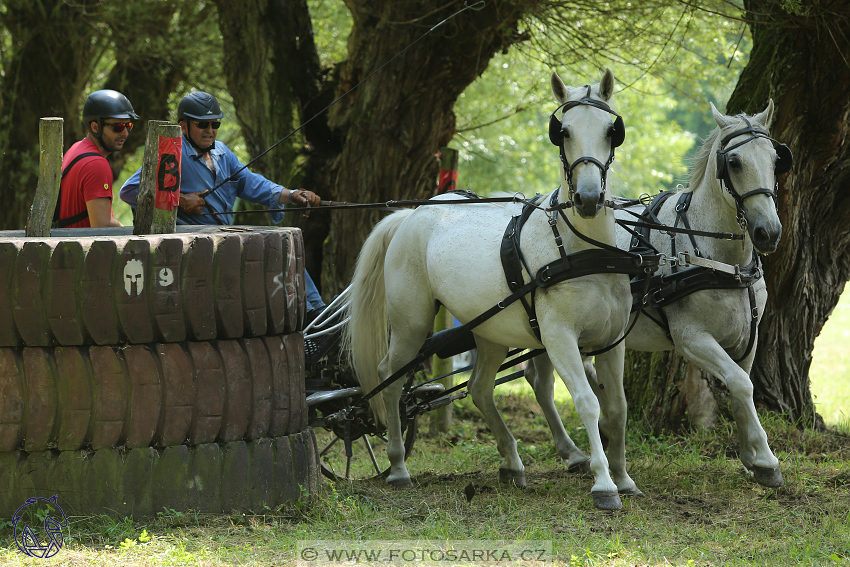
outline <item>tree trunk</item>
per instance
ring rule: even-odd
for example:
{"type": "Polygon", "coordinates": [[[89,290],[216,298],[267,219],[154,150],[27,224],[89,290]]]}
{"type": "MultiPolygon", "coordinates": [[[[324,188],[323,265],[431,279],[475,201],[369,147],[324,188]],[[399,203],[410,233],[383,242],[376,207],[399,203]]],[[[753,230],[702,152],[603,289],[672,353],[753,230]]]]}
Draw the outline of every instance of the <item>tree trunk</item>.
{"type": "Polygon", "coordinates": [[[802,425],[822,427],[823,421],[815,413],[808,379],[814,341],[838,301],[850,274],[850,120],[850,47],[847,31],[850,27],[850,4],[836,0],[807,4],[800,15],[786,13],[776,1],[750,0],[745,3],[753,35],[753,52],[728,105],[730,112],[751,111],[764,107],[771,96],[777,105],[777,117],[771,129],[774,137],[790,146],[794,155],[794,167],[779,183],[779,207],[784,233],[777,252],[764,261],[769,297],[759,331],[759,343],[752,375],[757,405],[785,414],[802,425]]]}
{"type": "Polygon", "coordinates": [[[1,23],[6,27],[10,37],[8,63],[0,79],[0,153],[4,160],[4,167],[0,169],[0,189],[4,204],[0,213],[0,229],[20,229],[24,227],[36,188],[38,172],[39,122],[40,117],[55,116],[65,118],[67,135],[77,130],[69,117],[76,117],[78,123],[80,114],[79,101],[93,61],[92,55],[98,48],[98,40],[93,38],[95,31],[91,21],[98,18],[97,12],[100,2],[83,0],[71,3],[58,0],[35,2],[28,0],[5,2],[1,23]]]}
{"type": "MultiPolygon", "coordinates": [[[[118,177],[127,159],[139,147],[145,145],[147,120],[165,120],[176,124],[176,110],[169,106],[169,98],[182,82],[189,78],[196,78],[193,67],[198,40],[218,32],[209,16],[209,11],[194,7],[187,3],[181,6],[173,2],[146,3],[143,14],[136,14],[130,19],[117,19],[114,35],[118,38],[129,36],[138,39],[117,50],[115,63],[103,83],[95,88],[114,89],[127,95],[140,119],[121,151],[108,157],[115,176],[118,177]],[[147,43],[151,37],[162,37],[165,43],[159,45],[147,43]]],[[[79,139],[86,131],[75,129],[79,134],[72,141],[79,139]]]]}
{"type": "MultiPolygon", "coordinates": [[[[250,169],[286,187],[311,189],[325,199],[330,198],[332,190],[321,174],[325,167],[326,156],[329,137],[326,114],[310,120],[321,107],[323,73],[314,41],[310,14],[305,0],[254,0],[239,3],[223,0],[217,0],[225,51],[224,66],[226,78],[249,153],[253,158],[260,155],[309,120],[309,124],[258,160],[250,169]]],[[[327,232],[327,215],[315,214],[306,219],[301,215],[289,214],[284,224],[300,227],[303,231],[307,254],[306,268],[318,285],[322,258],[322,243],[327,232]]],[[[268,224],[268,219],[263,214],[240,215],[237,221],[251,224],[268,224]]]]}
{"type": "MultiPolygon", "coordinates": [[[[348,42],[350,58],[341,65],[339,95],[366,80],[330,111],[329,123],[334,133],[344,133],[344,144],[338,159],[332,162],[330,174],[335,183],[334,198],[354,202],[380,202],[392,199],[414,199],[433,196],[438,165],[435,154],[450,141],[455,131],[455,118],[452,108],[459,94],[483,72],[493,54],[522,39],[516,32],[519,17],[536,2],[499,0],[487,2],[482,11],[465,11],[423,37],[432,27],[464,6],[462,1],[422,0],[401,3],[394,0],[345,0],[353,16],[353,29],[348,42]],[[392,59],[371,78],[366,77],[392,59]]],[[[325,290],[334,293],[347,286],[362,243],[382,213],[363,211],[345,212],[331,216],[322,275],[325,290]]]]}
{"type": "MultiPolygon", "coordinates": [[[[759,329],[759,342],[751,375],[756,405],[781,414],[803,426],[823,427],[823,421],[814,411],[808,376],[814,341],[839,298],[850,275],[850,143],[850,46],[846,32],[850,25],[850,5],[841,1],[832,1],[801,8],[802,14],[788,14],[773,0],[749,0],[745,3],[753,37],[753,51],[727,107],[727,114],[761,111],[772,97],[778,110],[771,131],[774,138],[791,146],[794,156],[794,168],[779,181],[779,205],[784,234],[777,251],[764,261],[769,297],[759,329]]],[[[716,379],[694,372],[681,357],[673,353],[664,356],[630,352],[626,379],[629,404],[632,408],[652,407],[646,416],[653,430],[676,430],[694,415],[707,416],[715,404],[725,407],[725,390],[716,379]],[[715,396],[705,397],[706,385],[715,396]]]]}

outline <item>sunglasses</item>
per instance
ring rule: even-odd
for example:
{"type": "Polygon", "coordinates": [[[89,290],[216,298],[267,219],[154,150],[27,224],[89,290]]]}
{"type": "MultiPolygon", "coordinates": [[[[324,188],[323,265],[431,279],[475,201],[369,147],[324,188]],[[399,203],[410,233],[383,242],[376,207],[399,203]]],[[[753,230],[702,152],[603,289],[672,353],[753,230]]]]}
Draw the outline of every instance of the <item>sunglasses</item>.
{"type": "Polygon", "coordinates": [[[104,126],[108,126],[112,128],[115,133],[119,133],[123,132],[127,128],[128,132],[132,130],[134,126],[132,122],[120,122],[118,123],[104,123],[104,126]]]}
{"type": "Polygon", "coordinates": [[[213,129],[218,129],[221,125],[221,121],[199,121],[193,120],[192,122],[196,124],[198,128],[203,130],[207,129],[211,125],[213,129]]]}

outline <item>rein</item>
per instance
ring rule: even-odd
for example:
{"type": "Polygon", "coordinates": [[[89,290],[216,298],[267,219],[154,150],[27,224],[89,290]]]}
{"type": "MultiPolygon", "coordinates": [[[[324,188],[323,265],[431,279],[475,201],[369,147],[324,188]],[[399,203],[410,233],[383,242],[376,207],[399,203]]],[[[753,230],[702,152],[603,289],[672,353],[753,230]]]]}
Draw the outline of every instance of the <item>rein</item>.
{"type": "MultiPolygon", "coordinates": [[[[539,206],[531,199],[526,198],[519,193],[511,197],[478,197],[468,200],[446,199],[392,200],[384,202],[364,203],[357,203],[338,201],[322,201],[320,207],[305,207],[300,211],[304,214],[334,210],[378,210],[395,211],[404,207],[410,207],[436,205],[459,205],[505,203],[519,203],[549,213],[554,211],[568,209],[574,206],[572,202],[568,201],[548,207],[539,206]]],[[[653,223],[645,221],[618,220],[616,224],[626,225],[670,232],[730,240],[743,240],[743,235],[734,233],[703,231],[677,227],[671,227],[658,223],[653,223]]],[[[215,216],[233,214],[263,214],[273,212],[298,212],[297,210],[280,208],[276,209],[248,210],[198,213],[198,216],[215,216]]],[[[623,210],[638,218],[642,218],[639,214],[629,211],[627,207],[640,202],[621,203],[614,201],[606,200],[604,205],[615,210],[623,210]]]]}
{"type": "MultiPolygon", "coordinates": [[[[384,210],[396,210],[402,207],[429,205],[458,205],[496,203],[517,203],[530,204],[530,201],[520,194],[509,197],[482,198],[477,196],[473,199],[467,200],[445,199],[395,200],[371,203],[356,203],[336,201],[321,201],[321,207],[306,207],[301,211],[306,214],[318,211],[339,210],[361,210],[365,209],[384,210]]],[[[273,212],[293,212],[293,208],[270,209],[237,211],[230,211],[207,213],[198,213],[204,215],[251,214],[261,214],[273,212]]]]}

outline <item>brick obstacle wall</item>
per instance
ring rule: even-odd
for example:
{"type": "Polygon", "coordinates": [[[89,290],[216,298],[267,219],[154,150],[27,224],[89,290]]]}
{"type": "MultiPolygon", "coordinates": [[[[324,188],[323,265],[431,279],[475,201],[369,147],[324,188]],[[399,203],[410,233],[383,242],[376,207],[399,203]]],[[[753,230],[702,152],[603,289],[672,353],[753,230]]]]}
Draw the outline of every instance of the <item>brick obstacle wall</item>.
{"type": "Polygon", "coordinates": [[[59,495],[59,504],[69,514],[152,515],[164,508],[216,512],[260,510],[315,495],[319,482],[315,437],[308,426],[304,387],[304,344],[300,331],[304,308],[303,247],[299,230],[261,227],[235,233],[213,227],[187,233],[139,238],[113,230],[108,236],[28,239],[0,232],[0,488],[0,517],[10,517],[29,497],[59,495]]]}

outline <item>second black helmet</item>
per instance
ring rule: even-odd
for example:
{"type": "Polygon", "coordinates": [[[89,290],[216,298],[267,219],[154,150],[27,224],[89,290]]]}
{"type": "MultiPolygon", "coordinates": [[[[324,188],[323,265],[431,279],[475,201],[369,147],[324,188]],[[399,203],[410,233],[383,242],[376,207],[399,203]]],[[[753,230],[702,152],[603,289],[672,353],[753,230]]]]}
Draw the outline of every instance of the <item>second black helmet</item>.
{"type": "Polygon", "coordinates": [[[215,120],[223,118],[223,114],[221,110],[218,102],[214,96],[205,92],[197,91],[189,94],[183,97],[178,106],[178,122],[188,119],[201,120],[215,120]]]}

